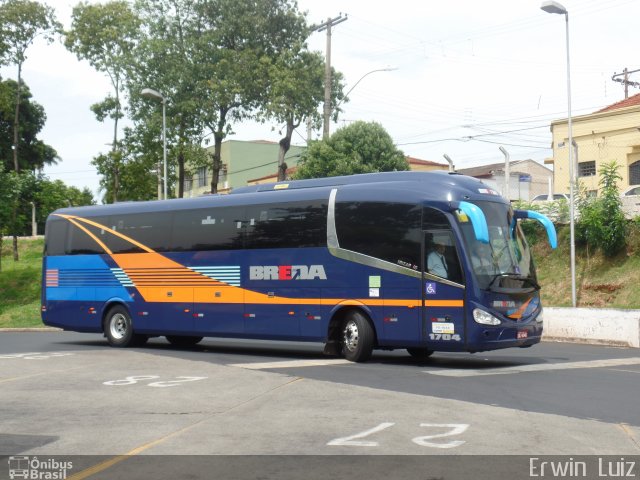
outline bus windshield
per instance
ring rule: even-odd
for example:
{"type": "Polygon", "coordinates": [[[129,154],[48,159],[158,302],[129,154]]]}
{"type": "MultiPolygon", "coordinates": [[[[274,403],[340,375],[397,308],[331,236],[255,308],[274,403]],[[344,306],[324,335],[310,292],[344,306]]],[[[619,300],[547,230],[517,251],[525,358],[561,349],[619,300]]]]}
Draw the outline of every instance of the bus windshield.
{"type": "Polygon", "coordinates": [[[478,201],[474,204],[482,209],[487,221],[489,236],[489,244],[484,244],[477,240],[470,222],[461,221],[460,224],[474,274],[481,289],[488,290],[503,288],[539,288],[530,249],[519,225],[515,219],[513,211],[509,205],[495,202],[478,201]]]}

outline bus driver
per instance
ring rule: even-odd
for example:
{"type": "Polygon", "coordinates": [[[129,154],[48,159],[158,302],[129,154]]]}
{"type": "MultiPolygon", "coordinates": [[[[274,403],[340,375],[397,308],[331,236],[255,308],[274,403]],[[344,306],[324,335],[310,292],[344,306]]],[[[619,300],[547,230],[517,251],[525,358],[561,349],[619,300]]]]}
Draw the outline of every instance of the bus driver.
{"type": "Polygon", "coordinates": [[[427,263],[428,272],[443,278],[448,278],[448,268],[446,259],[444,255],[445,249],[444,241],[436,238],[434,241],[434,250],[429,253],[427,263]]]}

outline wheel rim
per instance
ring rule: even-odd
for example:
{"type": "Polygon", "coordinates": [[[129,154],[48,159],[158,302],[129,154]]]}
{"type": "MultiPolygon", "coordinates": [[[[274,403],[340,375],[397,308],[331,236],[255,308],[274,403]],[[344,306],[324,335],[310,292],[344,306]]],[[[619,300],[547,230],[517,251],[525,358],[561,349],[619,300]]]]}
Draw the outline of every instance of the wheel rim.
{"type": "Polygon", "coordinates": [[[120,340],[126,336],[128,328],[128,324],[127,319],[124,314],[118,313],[111,318],[110,325],[110,332],[112,337],[117,340],[120,340]]]}
{"type": "Polygon", "coordinates": [[[343,342],[345,346],[349,351],[353,352],[357,348],[359,339],[359,333],[357,324],[353,321],[349,321],[346,325],[343,332],[343,342]]]}

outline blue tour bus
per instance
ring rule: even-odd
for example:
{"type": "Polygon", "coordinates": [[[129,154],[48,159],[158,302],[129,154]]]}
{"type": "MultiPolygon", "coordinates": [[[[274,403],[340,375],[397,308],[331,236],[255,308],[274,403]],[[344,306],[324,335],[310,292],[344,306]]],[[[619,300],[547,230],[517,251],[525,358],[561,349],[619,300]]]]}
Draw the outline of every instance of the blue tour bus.
{"type": "Polygon", "coordinates": [[[111,346],[124,347],[143,344],[149,337],[164,336],[175,345],[193,345],[206,336],[324,342],[327,354],[340,354],[352,361],[366,361],[375,349],[407,349],[411,355],[424,358],[436,351],[480,351],[511,347],[528,347],[540,341],[543,327],[541,302],[532,253],[516,219],[533,218],[545,225],[551,246],[557,246],[554,224],[536,212],[513,210],[509,202],[477,179],[446,172],[390,172],[278,183],[238,188],[228,195],[59,209],[47,219],[43,266],[42,317],[44,324],[74,331],[103,333],[111,346]]]}

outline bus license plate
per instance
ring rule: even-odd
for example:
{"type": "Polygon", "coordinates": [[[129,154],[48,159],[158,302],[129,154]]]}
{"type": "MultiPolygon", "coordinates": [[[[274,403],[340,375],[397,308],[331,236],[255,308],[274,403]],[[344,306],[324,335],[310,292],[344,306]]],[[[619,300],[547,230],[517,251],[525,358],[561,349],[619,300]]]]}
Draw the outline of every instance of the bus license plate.
{"type": "Polygon", "coordinates": [[[521,331],[517,331],[517,339],[524,339],[528,337],[528,331],[526,330],[519,330],[521,331]]]}

